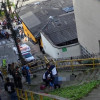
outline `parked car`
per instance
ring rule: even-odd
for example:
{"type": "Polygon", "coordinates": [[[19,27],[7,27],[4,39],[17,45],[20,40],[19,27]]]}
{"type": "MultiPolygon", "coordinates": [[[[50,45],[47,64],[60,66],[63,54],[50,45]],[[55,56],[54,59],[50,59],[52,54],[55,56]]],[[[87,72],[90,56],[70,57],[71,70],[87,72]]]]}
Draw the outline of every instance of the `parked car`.
{"type": "Polygon", "coordinates": [[[29,52],[24,52],[26,53],[22,53],[22,55],[25,61],[28,62],[33,61],[35,59],[31,53],[29,52]]]}
{"type": "MultiPolygon", "coordinates": [[[[19,46],[21,53],[28,52],[30,52],[31,49],[30,48],[27,44],[23,44],[19,46]]],[[[14,52],[17,54],[18,54],[18,51],[16,47],[13,47],[14,52]]]]}
{"type": "Polygon", "coordinates": [[[62,8],[64,9],[61,9],[68,13],[69,12],[75,11],[74,10],[73,6],[69,6],[71,7],[62,8]]]}

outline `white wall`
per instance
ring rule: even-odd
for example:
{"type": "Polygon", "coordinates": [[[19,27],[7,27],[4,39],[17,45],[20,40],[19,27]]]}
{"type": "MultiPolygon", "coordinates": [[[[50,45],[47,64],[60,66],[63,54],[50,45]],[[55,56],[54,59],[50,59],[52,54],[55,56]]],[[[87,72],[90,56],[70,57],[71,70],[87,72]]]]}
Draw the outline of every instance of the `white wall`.
{"type": "Polygon", "coordinates": [[[18,0],[8,0],[14,3],[15,4],[16,4],[18,0]]]}
{"type": "Polygon", "coordinates": [[[62,49],[63,47],[54,46],[54,45],[50,43],[52,41],[49,41],[45,38],[43,34],[41,32],[42,43],[43,41],[43,47],[46,53],[52,57],[55,58],[62,58],[66,57],[79,56],[80,54],[80,46],[78,44],[71,46],[64,46],[68,49],[67,50],[66,52],[62,52],[62,49]]]}
{"type": "Polygon", "coordinates": [[[91,53],[96,53],[100,52],[99,47],[99,42],[98,42],[100,39],[100,0],[73,0],[73,2],[75,13],[76,22],[78,37],[80,44],[81,44],[91,53]]]}

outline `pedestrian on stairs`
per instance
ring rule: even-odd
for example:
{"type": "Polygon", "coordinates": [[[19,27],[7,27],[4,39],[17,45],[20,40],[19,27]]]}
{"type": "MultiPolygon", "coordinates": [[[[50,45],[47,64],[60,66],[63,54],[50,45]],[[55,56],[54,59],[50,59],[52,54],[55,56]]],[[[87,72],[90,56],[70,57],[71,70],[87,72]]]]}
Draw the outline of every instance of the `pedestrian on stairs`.
{"type": "Polygon", "coordinates": [[[15,90],[15,87],[13,82],[10,82],[9,77],[7,77],[6,80],[6,82],[4,86],[6,93],[7,91],[10,97],[10,100],[18,100],[15,90]]]}
{"type": "Polygon", "coordinates": [[[26,78],[26,82],[28,82],[28,84],[31,84],[30,74],[31,75],[30,69],[28,65],[24,65],[22,68],[22,73],[25,78],[26,78]]]}

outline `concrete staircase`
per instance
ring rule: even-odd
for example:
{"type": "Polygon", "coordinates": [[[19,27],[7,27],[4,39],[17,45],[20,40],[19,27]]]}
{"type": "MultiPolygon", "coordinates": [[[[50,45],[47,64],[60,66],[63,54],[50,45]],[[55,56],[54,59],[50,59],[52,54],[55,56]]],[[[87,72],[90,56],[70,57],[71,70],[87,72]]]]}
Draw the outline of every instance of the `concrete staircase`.
{"type": "Polygon", "coordinates": [[[95,89],[90,93],[89,93],[87,97],[85,97],[82,99],[80,100],[100,100],[100,85],[99,87],[95,89]]]}
{"type": "MultiPolygon", "coordinates": [[[[73,73],[71,72],[64,70],[58,71],[59,75],[60,78],[61,76],[64,80],[63,79],[61,87],[71,86],[72,85],[77,85],[85,83],[83,82],[88,82],[94,80],[100,80],[100,69],[96,69],[94,70],[90,69],[92,70],[84,71],[86,72],[78,71],[74,72],[74,73],[76,76],[77,77],[73,80],[70,80],[70,75],[73,73]]],[[[42,80],[42,76],[45,71],[46,70],[44,70],[34,73],[36,76],[36,77],[32,79],[32,85],[29,86],[25,84],[25,89],[27,87],[29,90],[39,92],[49,92],[50,90],[49,89],[42,91],[44,90],[40,90],[40,85],[43,84],[42,80]]]]}
{"type": "MultiPolygon", "coordinates": [[[[72,85],[77,85],[85,83],[83,82],[88,82],[92,80],[100,80],[100,69],[91,70],[93,69],[85,71],[77,71],[73,73],[76,75],[76,76],[74,80],[70,80],[70,75],[72,75],[72,72],[64,70],[58,70],[58,73],[61,78],[62,76],[64,80],[63,81],[61,87],[71,86],[72,85]]],[[[42,77],[43,73],[47,70],[43,70],[33,73],[34,74],[37,76],[35,77],[34,78],[32,74],[32,84],[30,85],[28,85],[24,83],[24,88],[25,90],[29,90],[37,92],[42,92],[40,93],[44,92],[47,93],[51,91],[49,88],[48,88],[44,90],[40,90],[40,85],[44,83],[42,81],[42,77]]],[[[86,98],[85,96],[83,99],[80,100],[91,100],[89,99],[94,100],[100,100],[100,92],[99,94],[100,90],[100,87],[96,88],[98,89],[95,89],[90,93],[89,94],[86,98]],[[92,99],[93,98],[95,99],[92,99]]],[[[9,96],[7,94],[4,90],[3,84],[4,86],[3,82],[0,82],[1,96],[2,100],[9,100],[9,96]]]]}

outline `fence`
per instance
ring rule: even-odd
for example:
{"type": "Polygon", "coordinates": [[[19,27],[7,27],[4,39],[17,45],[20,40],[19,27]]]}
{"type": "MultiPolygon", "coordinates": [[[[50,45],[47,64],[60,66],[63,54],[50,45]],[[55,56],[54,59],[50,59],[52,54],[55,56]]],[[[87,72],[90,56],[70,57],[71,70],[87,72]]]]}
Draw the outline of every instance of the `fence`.
{"type": "Polygon", "coordinates": [[[90,67],[95,68],[95,66],[100,65],[99,61],[100,63],[100,58],[89,58],[87,59],[77,59],[67,60],[55,61],[56,66],[57,68],[66,67],[71,67],[73,69],[76,65],[77,67],[86,66],[92,66],[90,67]]]}
{"type": "Polygon", "coordinates": [[[57,96],[44,93],[40,93],[29,91],[24,91],[20,89],[16,89],[17,94],[18,98],[18,100],[68,100],[65,98],[57,96]]]}
{"type": "MultiPolygon", "coordinates": [[[[82,68],[80,69],[86,68],[84,69],[90,68],[95,69],[96,67],[100,67],[100,58],[88,58],[86,59],[78,59],[64,60],[57,60],[47,59],[48,62],[51,62],[55,64],[57,68],[68,68],[73,71],[76,69],[82,68]]],[[[42,93],[38,93],[30,91],[25,91],[18,89],[16,89],[18,98],[20,100],[67,100],[67,99],[60,97],[48,94],[42,93]]],[[[39,60],[35,62],[35,66],[30,69],[34,69],[35,67],[39,69],[40,68],[46,65],[44,64],[46,63],[45,60],[39,60]]],[[[4,69],[3,71],[5,73],[6,73],[4,69]]],[[[30,64],[31,66],[31,63],[30,64]]]]}
{"type": "MultiPolygon", "coordinates": [[[[54,64],[56,64],[54,65],[58,68],[68,68],[70,70],[75,71],[73,70],[78,70],[90,68],[95,69],[97,67],[99,67],[100,63],[100,58],[89,58],[85,59],[79,59],[65,60],[54,60],[48,59],[48,62],[50,62],[54,64]]],[[[38,63],[38,66],[31,67],[31,69],[35,69],[36,67],[37,70],[45,68],[46,64],[45,66],[45,62],[42,62],[44,63],[39,65],[38,63]]]]}

